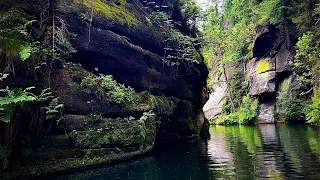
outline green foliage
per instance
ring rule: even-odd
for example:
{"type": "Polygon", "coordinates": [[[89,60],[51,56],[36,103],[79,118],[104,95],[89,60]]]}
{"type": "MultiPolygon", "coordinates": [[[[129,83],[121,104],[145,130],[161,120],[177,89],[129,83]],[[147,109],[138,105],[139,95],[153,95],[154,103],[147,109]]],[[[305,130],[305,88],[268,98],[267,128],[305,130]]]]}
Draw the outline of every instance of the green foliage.
{"type": "Polygon", "coordinates": [[[244,76],[243,71],[241,68],[237,68],[232,74],[232,76],[230,82],[230,88],[234,104],[236,108],[240,106],[242,99],[242,98],[246,93],[248,87],[244,80],[244,76]]]}
{"type": "Polygon", "coordinates": [[[28,44],[27,44],[23,46],[22,45],[19,53],[20,55],[20,57],[22,60],[23,61],[27,60],[31,55],[32,51],[32,47],[28,44]]]}
{"type": "Polygon", "coordinates": [[[317,73],[320,69],[320,43],[318,40],[317,36],[312,32],[305,32],[299,39],[299,40],[296,45],[296,61],[293,63],[294,67],[294,73],[296,77],[295,81],[296,85],[296,90],[301,93],[299,94],[302,95],[310,95],[313,89],[313,86],[317,86],[314,88],[318,88],[318,82],[317,82],[319,78],[317,73]]]}
{"type": "Polygon", "coordinates": [[[82,3],[87,7],[90,9],[93,9],[94,13],[98,13],[106,16],[111,19],[119,22],[124,24],[125,23],[131,25],[137,26],[140,23],[133,13],[128,9],[126,8],[126,4],[127,4],[126,0],[120,0],[115,3],[115,1],[111,1],[93,0],[83,0],[82,3]]]}
{"type": "Polygon", "coordinates": [[[7,58],[9,59],[13,59],[19,56],[22,61],[27,60],[35,50],[30,43],[30,37],[28,33],[27,32],[26,27],[31,21],[23,25],[9,28],[3,29],[0,30],[0,53],[6,54],[7,58]]]}
{"type": "Polygon", "coordinates": [[[254,124],[256,119],[259,114],[259,104],[258,99],[251,98],[249,95],[247,95],[243,97],[239,110],[236,112],[228,114],[224,114],[220,116],[215,120],[213,120],[214,125],[215,124],[224,125],[243,125],[254,124]]]}
{"type": "Polygon", "coordinates": [[[156,116],[155,115],[151,109],[150,111],[146,112],[143,113],[143,114],[138,121],[143,122],[144,122],[150,117],[156,116]]]}
{"type": "MultiPolygon", "coordinates": [[[[9,87],[4,88],[6,89],[0,89],[0,121],[2,121],[8,123],[16,112],[18,110],[23,110],[27,107],[27,103],[32,102],[44,102],[49,100],[52,99],[50,104],[46,107],[43,108],[46,110],[46,118],[49,119],[55,116],[57,112],[56,113],[57,110],[62,108],[63,104],[57,104],[58,98],[53,99],[52,92],[47,92],[51,89],[46,89],[42,90],[41,94],[37,96],[33,93],[29,91],[33,89],[36,87],[30,87],[23,89],[21,88],[9,89],[9,87]]],[[[7,77],[7,74],[1,74],[0,81],[1,81],[7,77]]]]}
{"type": "Polygon", "coordinates": [[[9,74],[6,74],[0,73],[0,82],[7,78],[9,74]]]}
{"type": "Polygon", "coordinates": [[[320,4],[318,0],[307,0],[309,1],[303,0],[296,0],[291,2],[291,7],[289,7],[290,14],[290,18],[298,28],[300,33],[304,33],[308,31],[318,32],[319,34],[319,29],[318,22],[320,18],[320,4]]]}
{"type": "MultiPolygon", "coordinates": [[[[233,101],[235,108],[235,109],[239,109],[240,106],[242,102],[243,98],[247,93],[247,92],[249,85],[249,81],[245,81],[243,72],[242,68],[238,67],[240,68],[236,68],[232,74],[230,81],[230,89],[232,96],[233,101]]],[[[222,109],[223,109],[223,112],[228,114],[231,113],[231,103],[230,98],[229,96],[225,96],[225,101],[224,101],[222,109]]]]}
{"type": "Polygon", "coordinates": [[[148,119],[148,118],[152,117],[156,116],[155,115],[151,109],[150,111],[146,112],[143,113],[143,114],[138,121],[140,124],[139,123],[140,131],[140,135],[144,140],[146,139],[146,135],[147,133],[145,123],[148,119]]]}
{"type": "Polygon", "coordinates": [[[124,118],[125,121],[128,121],[135,120],[135,118],[131,116],[124,118]]]}
{"type": "Polygon", "coordinates": [[[234,112],[236,113],[232,113],[227,115],[223,115],[219,116],[216,120],[213,121],[214,124],[221,125],[238,125],[239,123],[239,116],[238,112],[234,112]]]}
{"type": "Polygon", "coordinates": [[[25,89],[17,88],[10,90],[8,86],[6,89],[0,89],[0,93],[3,95],[0,98],[0,120],[6,123],[10,121],[11,117],[17,108],[24,108],[25,103],[27,102],[31,102],[37,100],[37,96],[32,93],[28,92],[35,87],[29,87],[25,89]]]}
{"type": "Polygon", "coordinates": [[[282,85],[282,87],[278,94],[277,98],[279,103],[279,108],[277,113],[279,117],[277,118],[283,118],[286,122],[303,120],[305,117],[305,105],[302,100],[297,99],[292,93],[292,89],[289,80],[285,80],[282,85]]]}
{"type": "MultiPolygon", "coordinates": [[[[235,61],[245,60],[250,59],[252,55],[251,52],[252,45],[255,35],[255,27],[252,14],[253,10],[251,9],[252,3],[246,0],[242,1],[233,0],[229,0],[224,2],[224,11],[221,11],[218,7],[217,3],[215,7],[211,7],[204,15],[203,32],[204,38],[203,36],[204,45],[201,50],[204,56],[204,60],[207,66],[207,67],[211,68],[212,64],[215,64],[215,68],[221,68],[220,67],[224,64],[235,61]]],[[[215,71],[219,71],[218,69],[215,71]]]]}
{"type": "Polygon", "coordinates": [[[89,13],[87,12],[83,13],[80,13],[80,18],[82,22],[84,22],[89,21],[90,17],[89,13]]]}
{"type": "Polygon", "coordinates": [[[45,110],[46,120],[54,119],[58,119],[59,112],[61,115],[61,109],[63,108],[63,104],[59,104],[59,98],[55,98],[53,99],[52,99],[48,106],[44,107],[45,110]]]}
{"type": "Polygon", "coordinates": [[[174,24],[177,24],[177,22],[173,22],[168,14],[164,12],[158,12],[153,14],[154,19],[161,24],[160,26],[164,31],[165,41],[164,39],[165,46],[164,51],[164,55],[162,60],[163,64],[165,64],[170,67],[174,67],[179,68],[180,64],[184,64],[188,74],[192,74],[192,70],[198,70],[192,65],[195,63],[201,63],[202,59],[199,53],[195,48],[195,44],[199,44],[199,38],[193,38],[180,32],[180,31],[175,28],[174,24]]]}
{"type": "Polygon", "coordinates": [[[310,106],[309,107],[309,112],[307,112],[306,116],[309,123],[316,124],[316,125],[320,125],[320,105],[319,92],[320,88],[317,93],[312,97],[312,102],[310,106]]]}
{"type": "Polygon", "coordinates": [[[100,75],[101,81],[101,86],[107,93],[109,90],[110,95],[116,102],[117,103],[124,103],[128,102],[130,103],[134,103],[136,99],[136,95],[134,89],[129,86],[127,88],[125,85],[117,83],[113,78],[111,75],[103,76],[105,75],[100,75]]]}
{"type": "Polygon", "coordinates": [[[49,89],[47,89],[43,90],[41,94],[37,96],[33,93],[29,91],[33,89],[36,87],[29,87],[24,89],[20,88],[11,89],[10,90],[8,86],[6,89],[0,89],[1,96],[0,99],[0,120],[4,122],[9,122],[17,109],[19,109],[23,110],[27,107],[27,103],[32,102],[44,102],[49,100],[52,99],[49,105],[49,106],[42,107],[45,109],[46,119],[50,119],[56,116],[58,112],[63,106],[63,104],[58,104],[58,98],[53,99],[52,92],[48,92],[49,89]]]}
{"type": "Polygon", "coordinates": [[[101,73],[99,77],[93,76],[88,76],[83,79],[80,85],[90,90],[89,94],[90,93],[93,93],[97,95],[101,98],[110,98],[114,101],[119,104],[123,104],[128,103],[135,104],[137,100],[136,94],[134,89],[129,86],[127,88],[125,85],[117,83],[113,78],[112,75],[102,75],[101,73]]]}
{"type": "Polygon", "coordinates": [[[188,25],[191,30],[195,30],[197,18],[199,18],[201,10],[200,6],[195,3],[197,2],[190,0],[185,0],[183,1],[182,2],[181,8],[182,14],[183,16],[188,25]]]}
{"type": "Polygon", "coordinates": [[[278,24],[284,21],[284,7],[285,9],[284,2],[286,1],[282,0],[263,0],[258,6],[255,13],[258,14],[259,18],[259,19],[258,23],[261,24],[269,20],[270,24],[278,24]]]}
{"type": "Polygon", "coordinates": [[[243,97],[242,102],[240,108],[238,112],[239,112],[239,124],[252,124],[255,120],[257,116],[258,118],[259,112],[259,104],[258,99],[254,99],[252,98],[248,95],[247,95],[243,97]]]}

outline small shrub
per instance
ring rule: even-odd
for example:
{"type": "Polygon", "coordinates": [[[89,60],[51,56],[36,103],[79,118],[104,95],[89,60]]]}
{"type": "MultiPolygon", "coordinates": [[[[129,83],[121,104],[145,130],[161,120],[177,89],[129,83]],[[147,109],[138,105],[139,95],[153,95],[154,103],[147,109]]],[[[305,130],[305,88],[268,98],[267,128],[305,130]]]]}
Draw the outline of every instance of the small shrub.
{"type": "Polygon", "coordinates": [[[279,102],[279,109],[277,115],[278,113],[279,117],[284,119],[286,123],[287,122],[290,122],[302,120],[305,118],[305,105],[302,100],[297,99],[293,94],[291,91],[292,87],[292,86],[289,80],[285,80],[283,83],[281,90],[278,94],[278,96],[277,98],[279,102]]]}
{"type": "Polygon", "coordinates": [[[242,103],[240,107],[239,114],[239,124],[250,124],[254,123],[254,122],[256,118],[259,114],[259,104],[257,99],[254,99],[252,98],[248,95],[247,95],[243,97],[242,103]]]}
{"type": "Polygon", "coordinates": [[[320,100],[318,95],[314,95],[316,96],[312,97],[312,102],[310,106],[309,107],[309,112],[307,112],[306,117],[309,123],[313,124],[320,125],[320,100]]]}
{"type": "Polygon", "coordinates": [[[134,89],[129,86],[127,88],[125,85],[121,84],[118,83],[114,80],[112,75],[102,75],[102,73],[99,77],[93,76],[88,76],[83,79],[80,85],[90,91],[87,92],[89,93],[93,93],[97,95],[100,99],[105,99],[109,98],[116,102],[116,103],[121,104],[128,103],[135,104],[137,100],[137,96],[134,89]]]}
{"type": "Polygon", "coordinates": [[[213,122],[214,124],[223,125],[241,125],[241,124],[245,125],[252,124],[255,122],[256,118],[259,114],[259,104],[257,99],[254,99],[252,98],[248,95],[247,95],[243,97],[241,105],[239,109],[239,111],[232,113],[226,115],[226,114],[220,116],[213,122]]]}

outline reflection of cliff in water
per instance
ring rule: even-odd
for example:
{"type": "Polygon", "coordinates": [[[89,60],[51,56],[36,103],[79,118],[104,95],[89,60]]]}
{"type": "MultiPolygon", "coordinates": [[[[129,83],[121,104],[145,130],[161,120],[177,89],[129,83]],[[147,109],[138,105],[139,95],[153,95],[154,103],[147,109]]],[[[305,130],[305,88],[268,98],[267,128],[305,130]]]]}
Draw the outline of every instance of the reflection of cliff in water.
{"type": "Polygon", "coordinates": [[[208,140],[207,144],[207,148],[208,150],[206,155],[207,155],[209,159],[208,164],[208,168],[212,171],[216,173],[216,176],[219,176],[219,174],[234,176],[235,175],[234,170],[234,166],[233,162],[234,162],[233,154],[229,151],[225,135],[225,133],[216,129],[211,128],[210,131],[211,138],[208,140]]]}
{"type": "Polygon", "coordinates": [[[210,128],[211,139],[206,142],[201,140],[186,141],[176,141],[172,142],[166,141],[158,143],[155,150],[146,157],[121,163],[116,165],[92,169],[52,178],[53,179],[101,179],[116,180],[120,179],[141,180],[203,180],[226,179],[300,179],[320,179],[320,135],[318,128],[307,126],[264,125],[250,127],[246,126],[234,126],[230,127],[216,126],[210,128]]]}

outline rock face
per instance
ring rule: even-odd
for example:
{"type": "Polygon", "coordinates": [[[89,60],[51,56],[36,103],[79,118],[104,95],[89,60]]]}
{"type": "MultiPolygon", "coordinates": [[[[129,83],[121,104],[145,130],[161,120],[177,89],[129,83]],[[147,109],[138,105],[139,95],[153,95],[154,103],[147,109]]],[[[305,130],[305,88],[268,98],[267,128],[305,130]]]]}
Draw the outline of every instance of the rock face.
{"type": "Polygon", "coordinates": [[[207,118],[214,118],[218,116],[218,115],[222,113],[222,107],[225,94],[225,93],[227,89],[225,85],[222,85],[222,87],[218,86],[214,86],[214,92],[210,94],[209,99],[203,108],[204,113],[207,118]]]}
{"type": "Polygon", "coordinates": [[[250,88],[249,93],[254,96],[259,97],[260,103],[260,113],[258,117],[259,123],[274,123],[278,121],[275,118],[274,112],[276,111],[277,98],[277,94],[281,89],[281,85],[284,80],[288,78],[291,74],[292,68],[290,64],[293,60],[293,56],[290,51],[286,49],[286,45],[281,43],[275,44],[280,41],[278,41],[275,36],[276,29],[271,26],[263,26],[258,29],[257,36],[253,50],[254,58],[247,63],[247,68],[252,79],[250,88]]]}
{"type": "Polygon", "coordinates": [[[263,103],[260,105],[260,113],[258,117],[258,123],[263,124],[273,124],[275,121],[274,113],[275,109],[275,101],[269,101],[271,102],[263,103]]]}
{"type": "Polygon", "coordinates": [[[65,172],[87,166],[97,165],[126,159],[134,156],[143,154],[152,149],[155,141],[156,126],[154,117],[148,119],[142,123],[136,120],[128,121],[120,118],[116,119],[110,119],[77,115],[69,115],[67,114],[58,126],[62,130],[60,134],[52,134],[46,137],[28,137],[32,141],[28,142],[42,148],[38,149],[28,147],[20,149],[16,149],[12,152],[14,156],[10,159],[12,165],[15,169],[10,168],[5,171],[1,171],[1,177],[5,179],[16,178],[28,178],[61,171],[65,172]]]}
{"type": "MultiPolygon", "coordinates": [[[[207,70],[203,62],[193,65],[197,71],[187,74],[185,68],[181,66],[178,71],[174,68],[164,66],[162,62],[164,42],[163,31],[149,15],[152,9],[143,10],[141,2],[135,1],[127,1],[125,8],[118,0],[105,1],[97,0],[58,0],[55,5],[55,13],[67,22],[69,31],[77,36],[71,40],[72,46],[76,48],[77,52],[67,59],[67,63],[62,63],[62,67],[55,69],[51,77],[51,88],[55,96],[59,97],[60,102],[64,104],[64,115],[56,122],[50,122],[46,132],[36,137],[28,130],[27,142],[21,149],[17,149],[12,152],[15,158],[11,160],[14,165],[5,171],[0,169],[5,178],[26,178],[59,171],[67,171],[89,166],[121,160],[143,154],[152,149],[157,139],[191,138],[199,135],[204,122],[204,118],[202,110],[203,102],[202,88],[206,85],[207,70]],[[89,93],[81,85],[82,80],[88,76],[95,76],[101,73],[107,75],[112,75],[117,82],[130,86],[136,90],[139,103],[134,106],[123,105],[99,98],[96,93],[89,93]],[[150,116],[145,120],[143,113],[152,109],[156,116],[150,116]],[[22,154],[26,149],[29,153],[28,155],[22,154]],[[92,21],[88,20],[92,14],[92,21]]],[[[43,9],[39,1],[32,0],[18,4],[22,9],[35,17],[39,17],[43,9]]],[[[156,3],[169,7],[167,11],[179,19],[179,12],[173,5],[162,1],[156,3]]],[[[0,163],[6,160],[0,156],[0,163]]]]}
{"type": "MultiPolygon", "coordinates": [[[[256,28],[256,36],[253,49],[252,48],[253,58],[245,64],[244,72],[249,83],[248,92],[250,95],[258,98],[260,105],[260,113],[258,117],[258,123],[277,123],[274,113],[279,107],[279,103],[277,99],[278,92],[282,90],[282,85],[291,75],[292,69],[291,62],[293,62],[293,54],[286,48],[286,44],[279,40],[276,35],[279,31],[273,26],[263,25],[256,28]]],[[[214,71],[210,71],[210,76],[212,76],[215,82],[221,82],[222,86],[213,85],[214,91],[210,94],[210,98],[203,108],[206,117],[210,119],[214,119],[222,113],[222,107],[224,98],[227,94],[227,89],[222,75],[216,75],[214,71]]],[[[243,66],[242,64],[236,63],[227,65],[230,67],[226,67],[226,74],[229,80],[235,68],[243,66]]],[[[212,66],[215,67],[214,63],[212,66]]]]}
{"type": "MultiPolygon", "coordinates": [[[[212,76],[214,82],[216,82],[213,87],[213,91],[209,93],[209,99],[206,103],[203,108],[204,114],[207,119],[214,119],[221,114],[223,109],[222,109],[225,98],[227,95],[227,89],[226,80],[224,74],[222,74],[216,73],[214,69],[212,69],[209,75],[212,76]]],[[[239,64],[238,62],[228,64],[225,68],[227,73],[226,74],[227,78],[230,80],[233,73],[239,64]]],[[[218,66],[216,64],[212,64],[212,67],[218,66]]]]}
{"type": "Polygon", "coordinates": [[[275,78],[274,59],[272,58],[264,58],[266,59],[262,59],[256,60],[258,59],[252,59],[248,64],[247,68],[249,72],[249,73],[252,77],[251,86],[249,91],[250,95],[256,96],[261,94],[264,93],[274,92],[275,90],[275,78]]]}

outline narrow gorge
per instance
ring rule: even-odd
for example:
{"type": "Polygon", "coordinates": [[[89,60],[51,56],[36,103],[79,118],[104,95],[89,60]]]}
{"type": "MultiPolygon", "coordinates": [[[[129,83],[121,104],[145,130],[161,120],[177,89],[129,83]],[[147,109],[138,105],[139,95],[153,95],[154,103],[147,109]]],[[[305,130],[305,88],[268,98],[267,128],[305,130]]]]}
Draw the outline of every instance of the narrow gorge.
{"type": "Polygon", "coordinates": [[[200,180],[225,179],[320,179],[320,95],[319,91],[320,71],[320,0],[98,0],[0,0],[0,179],[152,179],[191,179],[200,180]]]}

